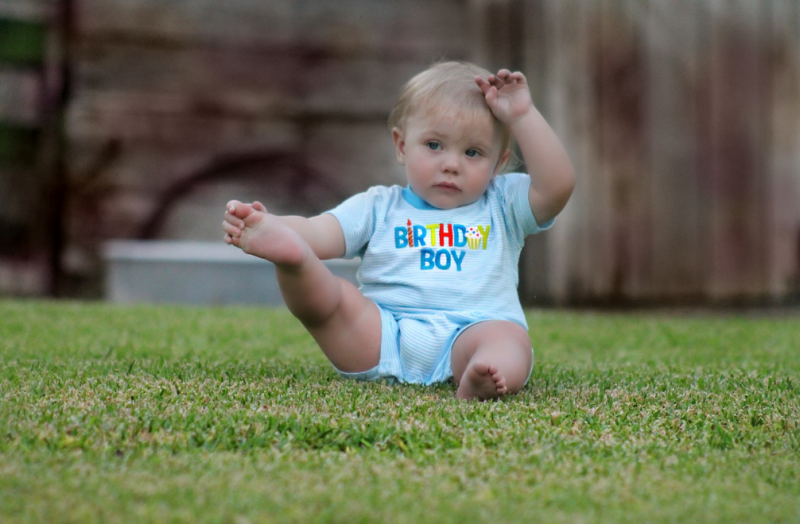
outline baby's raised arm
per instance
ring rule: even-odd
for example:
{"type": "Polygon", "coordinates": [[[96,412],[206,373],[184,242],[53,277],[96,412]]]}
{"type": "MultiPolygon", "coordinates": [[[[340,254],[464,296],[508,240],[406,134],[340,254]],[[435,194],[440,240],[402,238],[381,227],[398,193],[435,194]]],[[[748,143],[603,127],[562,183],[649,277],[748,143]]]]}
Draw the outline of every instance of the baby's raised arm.
{"type": "Polygon", "coordinates": [[[571,162],[564,147],[554,132],[533,104],[527,82],[523,74],[519,72],[512,73],[505,69],[487,78],[476,77],[476,82],[482,91],[491,110],[496,118],[508,126],[519,146],[531,176],[531,187],[529,193],[529,202],[537,222],[541,224],[555,217],[565,206],[575,186],[575,173],[571,162]]]}
{"type": "Polygon", "coordinates": [[[227,204],[223,224],[226,243],[235,245],[240,248],[239,242],[246,226],[251,228],[267,216],[279,220],[293,230],[304,240],[319,259],[323,260],[343,257],[345,253],[345,245],[344,234],[338,221],[333,215],[325,214],[309,218],[297,216],[281,216],[269,215],[265,207],[258,201],[251,204],[247,204],[236,201],[231,201],[227,204]]]}

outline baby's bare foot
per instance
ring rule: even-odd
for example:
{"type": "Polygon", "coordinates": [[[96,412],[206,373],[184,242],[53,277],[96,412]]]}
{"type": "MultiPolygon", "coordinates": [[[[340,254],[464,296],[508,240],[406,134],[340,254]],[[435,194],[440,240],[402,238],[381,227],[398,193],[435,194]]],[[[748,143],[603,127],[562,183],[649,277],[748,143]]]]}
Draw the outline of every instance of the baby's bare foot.
{"type": "Polygon", "coordinates": [[[300,236],[277,217],[268,213],[262,204],[257,202],[253,204],[245,204],[237,202],[230,202],[227,208],[223,225],[226,243],[234,245],[240,248],[245,252],[283,266],[296,266],[302,263],[306,254],[307,246],[300,236]]]}
{"type": "Polygon", "coordinates": [[[501,396],[508,393],[505,378],[501,375],[496,367],[487,363],[482,361],[478,361],[470,364],[464,372],[455,397],[462,399],[475,399],[484,400],[501,396]]]}

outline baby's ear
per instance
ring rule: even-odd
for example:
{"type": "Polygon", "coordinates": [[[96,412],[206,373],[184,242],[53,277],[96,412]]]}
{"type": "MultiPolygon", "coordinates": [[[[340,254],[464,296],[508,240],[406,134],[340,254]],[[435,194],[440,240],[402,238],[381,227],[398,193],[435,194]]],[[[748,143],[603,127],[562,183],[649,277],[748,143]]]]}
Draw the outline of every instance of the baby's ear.
{"type": "Polygon", "coordinates": [[[496,165],[494,174],[496,175],[500,173],[507,165],[509,160],[512,153],[510,150],[506,150],[500,157],[496,165]]]}
{"type": "Polygon", "coordinates": [[[392,135],[395,146],[397,159],[400,165],[404,165],[405,161],[405,144],[403,130],[397,126],[392,129],[392,135]]]}

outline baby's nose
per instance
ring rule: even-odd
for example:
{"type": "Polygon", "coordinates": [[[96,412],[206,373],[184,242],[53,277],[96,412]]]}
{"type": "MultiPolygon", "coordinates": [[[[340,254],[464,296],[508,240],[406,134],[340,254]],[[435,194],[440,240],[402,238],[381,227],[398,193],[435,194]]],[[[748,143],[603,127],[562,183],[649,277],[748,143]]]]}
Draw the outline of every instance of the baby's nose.
{"type": "Polygon", "coordinates": [[[453,172],[457,172],[459,168],[459,163],[458,158],[454,155],[450,154],[445,156],[443,160],[443,165],[442,163],[443,170],[453,172]]]}

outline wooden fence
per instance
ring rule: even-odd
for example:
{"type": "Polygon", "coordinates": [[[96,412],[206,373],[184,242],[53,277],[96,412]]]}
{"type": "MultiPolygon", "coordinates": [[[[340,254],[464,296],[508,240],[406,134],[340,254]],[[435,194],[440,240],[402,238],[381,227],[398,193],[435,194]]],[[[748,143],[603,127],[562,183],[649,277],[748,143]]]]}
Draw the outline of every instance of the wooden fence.
{"type": "MultiPolygon", "coordinates": [[[[437,58],[473,60],[491,68],[508,66],[524,70],[532,84],[535,101],[567,145],[580,175],[575,196],[551,232],[531,238],[522,260],[521,294],[528,303],[679,302],[792,299],[800,294],[800,0],[324,0],[234,0],[74,0],[74,31],[70,47],[71,95],[67,108],[67,188],[62,219],[64,244],[58,255],[64,277],[77,283],[97,282],[102,269],[97,247],[108,238],[218,238],[220,204],[231,197],[264,199],[275,211],[316,212],[371,184],[402,182],[385,122],[400,84],[437,58]]],[[[3,5],[54,5],[57,0],[0,0],[0,19],[3,5]]]]}
{"type": "Polygon", "coordinates": [[[178,1],[83,0],[79,4],[79,37],[75,50],[77,87],[69,112],[69,132],[75,191],[71,197],[73,250],[86,265],[73,271],[89,272],[98,266],[96,244],[107,237],[220,240],[220,216],[227,199],[262,200],[276,213],[318,213],[353,193],[378,183],[402,182],[385,120],[401,83],[440,55],[468,59],[467,19],[459,0],[371,0],[299,2],[290,0],[178,1]],[[94,234],[80,236],[87,229],[94,234]]]}
{"type": "MultiPolygon", "coordinates": [[[[800,295],[800,3],[793,0],[626,0],[545,0],[525,2],[525,70],[537,80],[539,104],[567,145],[580,173],[576,195],[543,245],[547,253],[546,280],[537,284],[559,302],[627,302],[782,301],[800,295]]],[[[538,290],[529,280],[528,295],[538,290]]]]}

